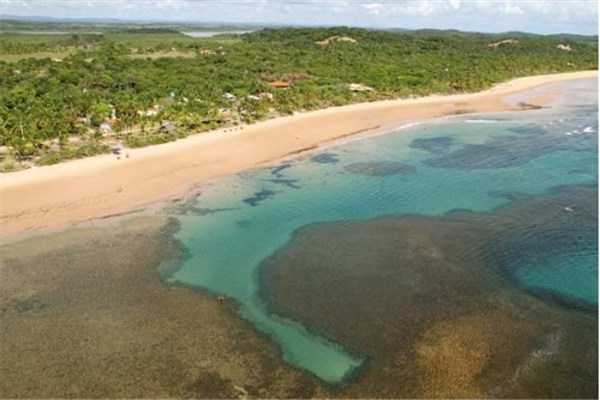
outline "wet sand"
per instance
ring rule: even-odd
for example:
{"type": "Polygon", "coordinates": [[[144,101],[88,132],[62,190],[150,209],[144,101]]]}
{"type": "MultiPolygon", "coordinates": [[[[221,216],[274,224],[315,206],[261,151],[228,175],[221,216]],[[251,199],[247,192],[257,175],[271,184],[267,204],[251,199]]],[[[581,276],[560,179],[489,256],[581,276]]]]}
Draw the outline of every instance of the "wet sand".
{"type": "MultiPolygon", "coordinates": [[[[369,130],[386,129],[405,121],[457,114],[528,109],[531,104],[514,104],[507,101],[510,96],[547,83],[597,77],[597,71],[583,71],[571,73],[536,76],[517,79],[496,86],[490,90],[478,93],[385,101],[337,107],[270,120],[234,130],[230,129],[193,136],[176,142],[140,149],[128,150],[130,157],[119,160],[109,155],[74,161],[47,167],[37,167],[17,172],[0,174],[2,187],[0,224],[2,236],[39,228],[63,226],[76,222],[143,208],[170,198],[184,195],[199,182],[215,177],[239,172],[290,155],[308,151],[333,140],[369,130]]],[[[526,103],[549,102],[557,93],[538,93],[531,99],[526,97],[520,100],[526,103]]]]}

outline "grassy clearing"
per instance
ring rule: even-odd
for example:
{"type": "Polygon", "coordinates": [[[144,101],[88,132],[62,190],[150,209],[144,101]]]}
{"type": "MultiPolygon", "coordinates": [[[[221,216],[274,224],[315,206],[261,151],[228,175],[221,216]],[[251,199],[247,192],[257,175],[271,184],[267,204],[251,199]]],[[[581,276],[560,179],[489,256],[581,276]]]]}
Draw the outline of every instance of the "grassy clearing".
{"type": "Polygon", "coordinates": [[[210,37],[200,38],[195,39],[200,43],[226,46],[228,46],[242,43],[241,35],[229,34],[224,34],[222,35],[218,35],[210,37]]]}
{"type": "Polygon", "coordinates": [[[23,45],[38,44],[46,44],[50,46],[62,42],[66,39],[72,37],[72,34],[58,34],[54,35],[40,34],[32,34],[10,33],[2,33],[0,36],[0,45],[5,42],[8,43],[15,43],[17,42],[23,45]]]}
{"type": "Polygon", "coordinates": [[[197,55],[195,53],[178,51],[170,51],[166,52],[160,52],[141,54],[131,54],[126,57],[136,59],[146,59],[171,58],[175,58],[179,57],[188,58],[194,57],[197,55]]]}
{"type": "Polygon", "coordinates": [[[146,34],[142,34],[120,33],[108,33],[103,35],[105,39],[131,48],[142,48],[151,47],[155,48],[161,46],[172,46],[176,45],[179,47],[191,44],[197,41],[197,39],[178,33],[172,33],[154,34],[150,33],[146,34]]]}
{"type": "Polygon", "coordinates": [[[57,59],[62,59],[72,54],[71,52],[37,52],[39,53],[19,54],[0,54],[0,61],[11,62],[15,62],[26,59],[43,59],[48,58],[52,59],[56,58],[57,59]]]}

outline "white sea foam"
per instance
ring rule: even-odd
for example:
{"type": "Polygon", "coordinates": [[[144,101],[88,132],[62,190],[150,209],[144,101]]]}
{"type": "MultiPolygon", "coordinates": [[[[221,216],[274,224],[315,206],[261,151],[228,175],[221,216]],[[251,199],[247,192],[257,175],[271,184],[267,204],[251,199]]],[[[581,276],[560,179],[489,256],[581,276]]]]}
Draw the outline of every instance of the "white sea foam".
{"type": "Polygon", "coordinates": [[[499,122],[497,121],[499,120],[485,119],[468,119],[464,121],[467,123],[489,123],[491,124],[499,122]]]}
{"type": "Polygon", "coordinates": [[[513,389],[520,383],[523,376],[529,373],[538,366],[554,356],[559,351],[561,342],[563,338],[563,334],[560,331],[547,335],[542,346],[534,350],[526,357],[522,363],[516,370],[506,386],[508,387],[499,386],[494,388],[488,393],[488,397],[498,397],[508,389],[513,389]]]}
{"type": "Polygon", "coordinates": [[[346,144],[351,143],[357,141],[364,140],[366,137],[371,138],[388,134],[411,128],[422,125],[427,124],[432,124],[432,121],[414,121],[393,127],[380,130],[376,128],[374,132],[369,130],[362,134],[358,133],[344,138],[339,141],[333,141],[330,143],[319,146],[319,150],[323,150],[332,147],[339,146],[341,143],[346,144]]]}
{"type": "Polygon", "coordinates": [[[413,122],[409,123],[397,127],[393,130],[401,130],[406,129],[424,124],[424,122],[413,122]]]}
{"type": "Polygon", "coordinates": [[[583,129],[584,134],[585,133],[593,133],[597,131],[593,128],[594,127],[589,126],[583,129]]]}

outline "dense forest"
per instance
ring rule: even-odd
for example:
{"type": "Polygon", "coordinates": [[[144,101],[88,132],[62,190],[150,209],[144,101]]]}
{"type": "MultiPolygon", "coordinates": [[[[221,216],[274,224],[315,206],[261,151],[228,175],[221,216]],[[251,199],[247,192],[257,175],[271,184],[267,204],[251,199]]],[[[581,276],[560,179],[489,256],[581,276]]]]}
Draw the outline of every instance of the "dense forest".
{"type": "Polygon", "coordinates": [[[381,31],[347,28],[296,28],[265,29],[241,35],[221,35],[205,38],[193,38],[164,28],[70,35],[0,34],[0,124],[1,168],[6,171],[33,163],[46,164],[107,151],[116,143],[131,147],[164,142],[197,132],[246,123],[295,112],[358,102],[441,93],[478,91],[509,78],[537,74],[597,69],[598,52],[597,37],[478,34],[474,33],[427,31],[381,31]]]}

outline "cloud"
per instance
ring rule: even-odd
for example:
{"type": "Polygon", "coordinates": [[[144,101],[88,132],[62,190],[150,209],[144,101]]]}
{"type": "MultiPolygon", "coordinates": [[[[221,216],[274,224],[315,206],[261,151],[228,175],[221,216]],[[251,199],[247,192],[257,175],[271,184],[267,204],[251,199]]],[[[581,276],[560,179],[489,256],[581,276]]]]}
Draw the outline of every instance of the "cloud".
{"type": "Polygon", "coordinates": [[[0,0],[0,13],[20,16],[35,15],[69,18],[116,18],[132,20],[259,23],[305,25],[342,25],[387,28],[391,27],[412,29],[421,28],[457,29],[473,31],[498,32],[516,30],[543,33],[568,32],[590,34],[597,34],[598,22],[598,8],[596,0],[369,0],[195,0],[0,0]]]}
{"type": "Polygon", "coordinates": [[[458,10],[460,7],[460,0],[449,0],[450,7],[454,10],[458,10]]]}
{"type": "Polygon", "coordinates": [[[380,14],[380,12],[384,9],[384,5],[381,3],[366,3],[368,4],[363,4],[362,6],[369,14],[376,15],[380,14]]]}
{"type": "Polygon", "coordinates": [[[515,4],[509,1],[504,4],[502,11],[506,14],[509,15],[521,15],[525,14],[525,13],[522,8],[515,4]]]}
{"type": "Polygon", "coordinates": [[[436,12],[436,6],[438,7],[444,3],[435,4],[438,2],[422,0],[419,1],[408,1],[404,2],[404,6],[400,7],[400,13],[405,14],[411,16],[428,16],[436,12]]]}

